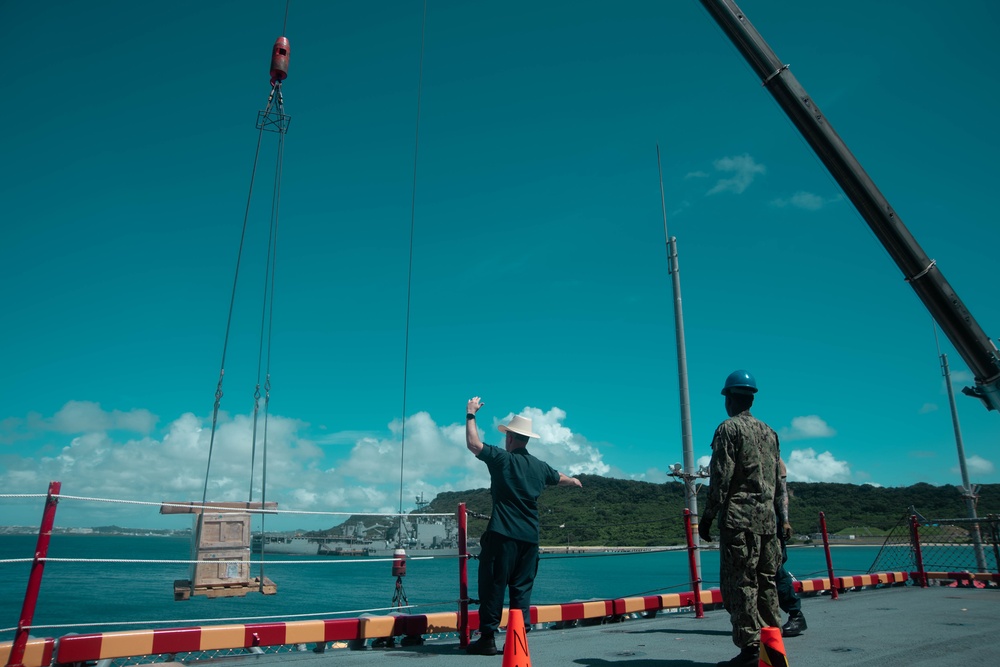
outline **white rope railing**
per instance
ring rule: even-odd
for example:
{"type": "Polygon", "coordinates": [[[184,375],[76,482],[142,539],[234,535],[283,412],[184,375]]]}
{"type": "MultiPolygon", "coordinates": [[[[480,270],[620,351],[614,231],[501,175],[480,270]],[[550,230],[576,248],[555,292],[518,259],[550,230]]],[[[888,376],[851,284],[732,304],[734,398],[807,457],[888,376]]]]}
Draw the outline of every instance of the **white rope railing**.
{"type": "MultiPolygon", "coordinates": [[[[261,508],[238,508],[242,512],[257,514],[286,514],[332,516],[398,517],[408,517],[412,516],[427,517],[453,517],[455,513],[421,513],[414,515],[410,513],[375,512],[339,512],[331,511],[289,510],[261,508]]],[[[175,503],[80,496],[64,494],[55,494],[51,497],[60,500],[73,500],[77,501],[110,503],[145,506],[183,508],[197,508],[203,510],[226,512],[233,512],[235,508],[226,506],[196,503],[175,503]]],[[[47,498],[49,494],[0,494],[0,499],[42,499],[47,498]]]]}
{"type": "MultiPolygon", "coordinates": [[[[50,497],[59,501],[69,501],[105,503],[162,508],[166,507],[202,511],[237,512],[256,514],[310,515],[314,516],[408,518],[454,517],[455,513],[440,513],[346,512],[301,510],[260,507],[254,508],[186,502],[163,502],[56,494],[0,493],[0,499],[45,499],[50,497]]],[[[458,604],[457,599],[448,601],[337,611],[222,618],[97,622],[30,625],[23,628],[29,630],[53,630],[71,628],[87,628],[104,626],[183,625],[301,619],[336,616],[355,616],[360,614],[410,610],[420,607],[438,607],[448,604],[458,604]]],[[[280,565],[350,564],[397,562],[397,557],[371,558],[319,558],[303,560],[230,559],[222,560],[119,558],[66,558],[49,556],[42,558],[0,558],[0,564],[41,563],[141,564],[164,565],[217,565],[221,563],[236,563],[253,567],[280,565]]],[[[461,558],[458,554],[443,556],[407,556],[406,561],[427,561],[444,558],[461,558]]],[[[15,627],[0,628],[0,634],[20,629],[15,627]]]]}
{"type": "MultiPolygon", "coordinates": [[[[79,496],[62,494],[57,494],[52,497],[61,500],[69,500],[163,507],[188,508],[226,512],[232,512],[235,508],[223,506],[197,503],[181,503],[159,502],[79,496]]],[[[288,514],[338,516],[359,516],[408,517],[412,516],[427,517],[452,517],[455,513],[422,513],[415,515],[409,513],[373,512],[368,513],[360,512],[343,512],[299,510],[286,510],[262,508],[240,508],[241,512],[260,514],[288,514]]],[[[0,494],[0,497],[36,497],[45,498],[47,494],[29,494],[5,495],[0,494]]]]}
{"type": "MultiPolygon", "coordinates": [[[[82,558],[45,557],[36,559],[41,562],[83,563],[140,564],[206,564],[235,563],[255,565],[278,565],[364,563],[394,562],[399,559],[393,557],[383,558],[302,560],[289,561],[273,560],[245,560],[229,559],[207,560],[144,559],[116,559],[82,558]]],[[[20,558],[18,559],[0,559],[0,564],[34,562],[35,558],[20,558]]],[[[431,556],[407,556],[406,561],[432,560],[437,557],[431,556]]]]}

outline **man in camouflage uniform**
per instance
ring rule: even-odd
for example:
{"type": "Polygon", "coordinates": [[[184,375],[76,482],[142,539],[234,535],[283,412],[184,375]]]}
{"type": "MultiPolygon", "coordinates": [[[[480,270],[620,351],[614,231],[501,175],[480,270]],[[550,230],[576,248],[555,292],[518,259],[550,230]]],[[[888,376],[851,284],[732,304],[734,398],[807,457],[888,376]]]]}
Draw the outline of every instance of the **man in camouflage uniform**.
{"type": "Polygon", "coordinates": [[[699,536],[707,542],[711,542],[710,525],[718,517],[720,534],[720,585],[724,605],[731,617],[734,643],[741,649],[740,655],[718,664],[731,667],[757,667],[761,627],[781,627],[775,578],[782,559],[775,518],[782,515],[777,494],[780,485],[778,435],[768,426],[749,413],[757,387],[753,376],[742,370],[731,373],[722,389],[728,418],[716,429],[713,440],[707,505],[699,525],[699,536]]]}

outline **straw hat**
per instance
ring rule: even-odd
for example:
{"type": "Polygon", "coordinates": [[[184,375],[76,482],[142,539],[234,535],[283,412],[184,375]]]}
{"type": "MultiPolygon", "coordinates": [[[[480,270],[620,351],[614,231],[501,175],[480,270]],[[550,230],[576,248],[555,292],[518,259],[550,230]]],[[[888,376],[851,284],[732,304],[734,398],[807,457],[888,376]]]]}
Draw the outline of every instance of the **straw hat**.
{"type": "Polygon", "coordinates": [[[513,417],[507,425],[499,425],[498,430],[505,433],[510,432],[527,437],[541,437],[537,434],[532,432],[532,419],[517,415],[513,417]]]}

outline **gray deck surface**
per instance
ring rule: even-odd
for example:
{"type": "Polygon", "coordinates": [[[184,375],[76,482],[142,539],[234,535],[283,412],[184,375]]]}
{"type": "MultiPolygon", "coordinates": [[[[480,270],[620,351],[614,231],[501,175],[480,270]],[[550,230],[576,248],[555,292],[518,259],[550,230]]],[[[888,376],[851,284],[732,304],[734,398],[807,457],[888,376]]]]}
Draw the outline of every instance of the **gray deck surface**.
{"type": "MultiPolygon", "coordinates": [[[[809,628],[802,636],[783,639],[789,665],[811,667],[857,665],[1000,665],[1000,589],[921,588],[909,586],[848,592],[835,601],[826,595],[802,599],[809,628]]],[[[533,629],[527,636],[532,667],[566,666],[685,667],[713,665],[738,653],[732,642],[728,614],[718,609],[697,620],[692,613],[659,613],[655,618],[640,618],[614,624],[566,629],[533,629]]],[[[329,649],[320,655],[310,651],[228,658],[217,661],[232,664],[293,664],[297,667],[365,667],[408,664],[502,666],[503,657],[470,656],[458,648],[457,636],[428,640],[423,646],[365,650],[329,649]]],[[[498,647],[505,636],[498,634],[498,647]]]]}

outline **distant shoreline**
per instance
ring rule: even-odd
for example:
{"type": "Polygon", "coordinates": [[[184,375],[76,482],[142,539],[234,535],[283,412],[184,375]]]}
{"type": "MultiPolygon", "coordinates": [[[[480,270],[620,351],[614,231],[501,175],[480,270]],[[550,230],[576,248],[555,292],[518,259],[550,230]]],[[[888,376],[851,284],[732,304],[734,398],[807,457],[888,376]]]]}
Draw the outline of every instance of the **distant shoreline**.
{"type": "Polygon", "coordinates": [[[671,546],[656,546],[648,547],[626,546],[570,546],[540,546],[539,550],[541,554],[619,553],[642,553],[668,551],[678,551],[687,549],[685,545],[671,546]]]}

